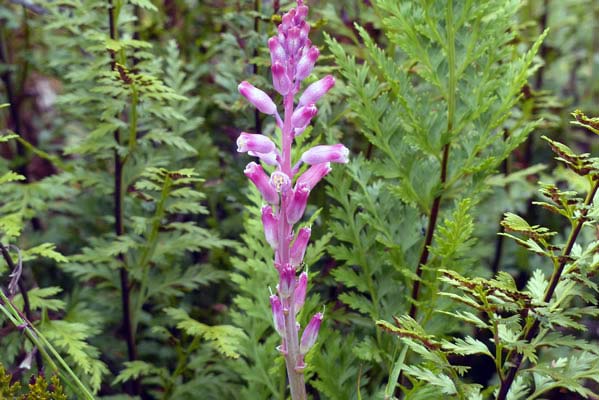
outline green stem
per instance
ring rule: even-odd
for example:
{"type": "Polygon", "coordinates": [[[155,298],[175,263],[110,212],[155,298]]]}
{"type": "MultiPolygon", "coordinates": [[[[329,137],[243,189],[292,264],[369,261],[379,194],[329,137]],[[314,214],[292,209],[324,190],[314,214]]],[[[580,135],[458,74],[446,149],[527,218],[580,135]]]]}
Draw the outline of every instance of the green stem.
{"type": "Polygon", "coordinates": [[[186,369],[189,356],[198,346],[200,341],[200,336],[194,336],[192,341],[185,351],[181,352],[179,358],[177,366],[175,370],[171,376],[168,383],[165,386],[164,392],[163,399],[169,399],[172,394],[173,387],[178,376],[182,374],[186,369]]]}
{"type": "Polygon", "coordinates": [[[134,312],[132,318],[132,328],[135,333],[139,322],[139,316],[144,303],[147,298],[147,291],[149,276],[149,264],[152,256],[156,248],[160,226],[165,213],[165,205],[169,195],[172,184],[171,177],[167,174],[165,178],[159,201],[153,219],[152,225],[147,240],[148,245],[145,248],[138,264],[139,269],[142,275],[140,287],[134,307],[134,312]]]}
{"type": "Polygon", "coordinates": [[[15,327],[24,327],[24,332],[28,339],[35,345],[52,369],[62,377],[66,384],[74,390],[80,393],[84,398],[93,400],[94,397],[87,387],[83,384],[77,376],[48,340],[34,327],[32,323],[23,316],[0,289],[0,310],[10,321],[15,327]],[[56,360],[61,368],[58,367],[55,361],[56,360]]]}
{"type": "Polygon", "coordinates": [[[402,369],[407,352],[408,346],[404,345],[396,361],[389,377],[389,380],[386,386],[384,399],[387,400],[392,399],[394,393],[397,386],[398,382],[402,369]]]}

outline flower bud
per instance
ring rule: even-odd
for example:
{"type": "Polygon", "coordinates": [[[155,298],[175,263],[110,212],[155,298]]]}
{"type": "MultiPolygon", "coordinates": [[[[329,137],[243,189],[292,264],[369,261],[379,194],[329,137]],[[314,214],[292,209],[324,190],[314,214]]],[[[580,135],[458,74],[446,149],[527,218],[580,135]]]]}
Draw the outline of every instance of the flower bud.
{"type": "Polygon", "coordinates": [[[286,53],[278,37],[271,37],[268,41],[268,46],[270,50],[271,58],[272,66],[277,62],[284,63],[286,57],[286,53]]]}
{"type": "Polygon", "coordinates": [[[288,30],[287,35],[287,39],[286,41],[288,54],[292,55],[296,54],[301,45],[300,33],[300,29],[294,25],[288,30]]]}
{"type": "Polygon", "coordinates": [[[329,163],[322,163],[314,165],[309,168],[298,178],[296,182],[296,186],[305,185],[311,190],[315,187],[318,182],[332,170],[329,163]]]}
{"type": "Polygon", "coordinates": [[[290,202],[287,204],[286,211],[287,222],[292,225],[299,221],[303,215],[306,207],[308,198],[310,193],[310,189],[305,185],[296,186],[292,194],[290,202]]]}
{"type": "Polygon", "coordinates": [[[310,105],[303,106],[296,109],[291,118],[292,126],[295,128],[302,129],[306,127],[310,122],[313,117],[317,114],[318,110],[313,104],[308,104],[310,105]]]}
{"type": "Polygon", "coordinates": [[[310,75],[318,58],[320,54],[318,48],[314,47],[310,47],[300,59],[297,65],[296,72],[296,79],[300,81],[303,80],[310,75]]]}
{"type": "Polygon", "coordinates": [[[302,20],[303,21],[298,21],[297,24],[299,28],[299,35],[301,44],[305,47],[306,47],[306,41],[309,40],[308,38],[310,30],[310,24],[302,20]]]}
{"type": "Polygon", "coordinates": [[[270,179],[270,184],[277,192],[282,193],[286,193],[290,189],[291,185],[291,181],[288,175],[279,170],[272,173],[270,179]]]}
{"type": "Polygon", "coordinates": [[[312,348],[315,343],[317,339],[319,330],[323,319],[323,314],[320,312],[314,315],[306,327],[302,335],[300,343],[300,354],[304,355],[312,348]]]}
{"type": "Polygon", "coordinates": [[[305,271],[300,274],[294,292],[294,311],[296,315],[299,312],[304,304],[306,296],[308,276],[305,271]]]}
{"type": "Polygon", "coordinates": [[[348,161],[349,150],[343,144],[337,144],[333,145],[318,145],[306,151],[301,157],[301,159],[304,163],[313,165],[323,163],[333,162],[338,163],[347,163],[348,161]]]}
{"type": "Polygon", "coordinates": [[[283,306],[280,299],[277,295],[270,295],[270,301],[272,310],[274,327],[277,332],[281,337],[285,337],[285,321],[283,309],[283,306]]]}
{"type": "Polygon", "coordinates": [[[304,228],[299,229],[297,236],[290,250],[290,263],[295,267],[296,267],[302,264],[305,253],[311,234],[311,229],[307,227],[302,227],[304,228]]]}
{"type": "Polygon", "coordinates": [[[300,98],[298,105],[300,106],[308,104],[313,104],[317,103],[319,99],[323,97],[335,84],[335,78],[330,75],[325,77],[307,87],[306,89],[300,98]]]}
{"type": "Polygon", "coordinates": [[[245,168],[244,173],[254,184],[260,192],[265,200],[269,203],[273,204],[277,204],[279,200],[278,192],[273,188],[270,184],[268,175],[264,171],[261,166],[254,162],[250,162],[245,168]]]}
{"type": "Polygon", "coordinates": [[[280,62],[276,61],[272,65],[271,69],[273,81],[273,85],[275,89],[279,93],[284,96],[288,94],[292,87],[292,83],[287,74],[284,66],[280,62]]]}
{"type": "Polygon", "coordinates": [[[274,214],[272,208],[269,206],[264,206],[262,209],[262,215],[261,217],[265,234],[266,239],[272,248],[277,248],[278,244],[278,237],[277,233],[278,223],[278,218],[274,214]]]}
{"type": "Polygon", "coordinates": [[[294,22],[293,20],[295,16],[296,10],[292,8],[286,13],[282,16],[282,21],[280,25],[281,29],[287,30],[291,28],[293,26],[294,22]]]}
{"type": "Polygon", "coordinates": [[[259,134],[253,134],[242,132],[237,140],[238,152],[247,152],[251,151],[257,153],[269,153],[274,152],[275,148],[275,144],[267,137],[263,135],[259,134]]]}
{"type": "Polygon", "coordinates": [[[302,20],[306,18],[309,10],[307,6],[303,5],[301,5],[296,8],[296,15],[295,17],[297,21],[302,20]]]}
{"type": "Polygon", "coordinates": [[[280,272],[278,289],[279,293],[282,298],[288,298],[290,297],[295,285],[295,269],[289,263],[281,268],[280,272]]]}
{"type": "Polygon", "coordinates": [[[260,111],[266,114],[271,115],[276,113],[276,106],[271,98],[263,91],[255,87],[248,82],[244,80],[238,87],[239,92],[253,105],[260,111]]]}

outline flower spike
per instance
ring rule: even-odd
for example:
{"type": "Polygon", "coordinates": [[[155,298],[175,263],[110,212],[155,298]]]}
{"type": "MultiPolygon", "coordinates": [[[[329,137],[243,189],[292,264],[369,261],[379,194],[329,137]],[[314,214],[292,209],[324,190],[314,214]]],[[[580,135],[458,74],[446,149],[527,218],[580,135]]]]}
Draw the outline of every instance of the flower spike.
{"type": "Polygon", "coordinates": [[[263,163],[276,167],[269,177],[259,164],[253,163],[248,164],[245,173],[269,204],[262,208],[261,218],[266,240],[274,251],[274,264],[279,276],[276,293],[270,296],[274,327],[282,339],[278,349],[287,361],[289,382],[293,400],[307,398],[302,376],[305,367],[304,356],[315,344],[323,317],[322,313],[317,313],[305,328],[300,338],[301,329],[297,317],[306,300],[308,277],[307,272],[301,272],[297,277],[297,271],[304,262],[304,258],[311,234],[310,227],[294,228],[304,215],[310,193],[322,178],[331,171],[330,163],[347,163],[349,150],[341,144],[316,146],[306,151],[293,166],[292,159],[300,154],[293,154],[292,146],[296,137],[305,132],[318,112],[316,104],[335,84],[334,76],[329,75],[311,84],[301,93],[303,81],[312,74],[320,52],[309,39],[310,25],[306,20],[308,9],[303,0],[297,0],[297,6],[283,15],[275,35],[267,41],[270,52],[272,80],[274,90],[283,96],[282,108],[285,112],[281,115],[271,97],[261,90],[244,81],[239,86],[239,92],[260,111],[273,117],[281,135],[279,147],[266,136],[242,132],[237,141],[238,151],[260,158],[263,163]],[[310,165],[301,175],[302,164],[310,165]],[[300,93],[299,102],[296,97],[300,93]]]}

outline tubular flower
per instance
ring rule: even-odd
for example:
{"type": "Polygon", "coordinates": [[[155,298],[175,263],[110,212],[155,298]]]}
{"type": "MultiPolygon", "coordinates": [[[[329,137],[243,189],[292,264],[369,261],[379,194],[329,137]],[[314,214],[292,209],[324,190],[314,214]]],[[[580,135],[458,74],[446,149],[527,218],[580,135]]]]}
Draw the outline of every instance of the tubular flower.
{"type": "Polygon", "coordinates": [[[329,75],[310,85],[301,93],[302,81],[311,75],[320,52],[309,40],[310,25],[306,21],[308,7],[303,4],[303,0],[297,0],[297,6],[283,15],[275,36],[267,40],[270,53],[273,88],[284,97],[280,110],[284,110],[284,115],[280,115],[275,104],[269,95],[245,81],[239,85],[239,92],[261,112],[274,116],[277,125],[281,130],[280,145],[278,149],[268,137],[242,132],[237,141],[238,151],[247,153],[274,167],[270,176],[256,163],[248,164],[245,173],[258,189],[269,205],[262,207],[262,221],[267,242],[274,248],[274,264],[279,274],[278,294],[270,297],[275,329],[283,339],[279,349],[285,358],[292,398],[305,398],[305,387],[303,374],[304,356],[315,343],[323,317],[322,313],[316,314],[304,329],[300,340],[300,327],[297,316],[305,301],[308,281],[307,272],[298,273],[298,269],[303,263],[311,232],[310,227],[293,227],[303,218],[310,193],[321,179],[331,171],[330,163],[348,163],[349,150],[341,144],[316,146],[304,152],[296,165],[292,166],[292,147],[296,136],[304,132],[318,112],[315,105],[335,84],[334,76],[329,75]],[[303,173],[299,171],[303,163],[310,165],[303,173]]]}
{"type": "Polygon", "coordinates": [[[300,343],[300,353],[303,355],[307,353],[310,348],[312,348],[316,341],[323,318],[323,313],[316,313],[313,317],[308,324],[303,333],[300,343]]]}
{"type": "Polygon", "coordinates": [[[347,163],[348,161],[349,150],[343,144],[338,144],[334,145],[319,145],[312,148],[307,151],[301,156],[301,160],[305,163],[313,165],[331,162],[338,163],[347,163]]]}
{"type": "Polygon", "coordinates": [[[303,261],[304,256],[311,234],[311,229],[307,227],[302,227],[299,231],[290,251],[290,261],[292,265],[297,266],[301,265],[303,261]]]}
{"type": "Polygon", "coordinates": [[[270,153],[275,151],[276,147],[274,143],[267,137],[263,135],[259,134],[253,134],[242,132],[237,140],[238,152],[248,152],[250,151],[256,153],[270,153]]]}
{"type": "Polygon", "coordinates": [[[277,192],[270,184],[268,175],[264,171],[262,167],[254,162],[250,162],[245,168],[244,173],[254,184],[260,192],[265,200],[269,203],[273,204],[278,203],[279,197],[277,192]]]}
{"type": "Polygon", "coordinates": [[[311,190],[315,187],[318,182],[332,170],[329,163],[323,163],[314,165],[307,170],[297,179],[296,184],[297,186],[301,185],[305,185],[311,190]]]}
{"type": "Polygon", "coordinates": [[[306,272],[302,272],[299,277],[294,292],[295,307],[294,307],[296,314],[301,310],[305,301],[307,286],[308,276],[306,272]]]}
{"type": "Polygon", "coordinates": [[[312,118],[317,114],[318,110],[313,104],[308,104],[310,105],[300,107],[292,114],[291,120],[293,127],[299,129],[303,129],[310,123],[312,118]]]}
{"type": "Polygon", "coordinates": [[[318,102],[335,84],[335,79],[333,76],[329,75],[310,85],[304,92],[301,96],[299,100],[299,106],[310,104],[314,104],[318,102]]]}
{"type": "Polygon", "coordinates": [[[300,220],[304,213],[307,203],[308,198],[310,193],[310,189],[305,185],[301,185],[293,190],[293,194],[291,196],[291,200],[288,204],[286,210],[286,216],[288,224],[294,224],[300,220]]]}
{"type": "Polygon", "coordinates": [[[281,301],[277,295],[271,295],[270,298],[271,305],[273,316],[273,320],[275,329],[283,338],[285,335],[285,320],[283,307],[281,301]]]}
{"type": "Polygon", "coordinates": [[[271,115],[276,113],[276,106],[273,101],[266,93],[245,81],[238,85],[239,92],[253,105],[260,111],[266,114],[271,115]]]}
{"type": "Polygon", "coordinates": [[[262,222],[264,227],[265,235],[267,241],[273,248],[277,248],[279,242],[278,233],[277,235],[278,221],[279,220],[278,216],[274,215],[272,208],[270,206],[266,206],[262,208],[262,222]]]}

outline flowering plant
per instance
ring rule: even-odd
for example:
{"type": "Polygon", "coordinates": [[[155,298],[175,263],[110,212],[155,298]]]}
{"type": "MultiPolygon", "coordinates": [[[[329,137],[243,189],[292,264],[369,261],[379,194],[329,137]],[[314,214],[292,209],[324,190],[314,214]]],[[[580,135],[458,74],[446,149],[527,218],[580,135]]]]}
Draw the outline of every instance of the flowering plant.
{"type": "Polygon", "coordinates": [[[300,337],[297,316],[305,300],[308,278],[306,271],[297,274],[302,265],[304,255],[311,233],[310,227],[294,228],[303,216],[310,192],[322,178],[331,171],[330,163],[347,163],[349,150],[341,144],[316,146],[303,153],[297,163],[292,166],[292,146],[294,138],[302,134],[318,111],[315,105],[335,84],[335,78],[329,75],[308,86],[295,103],[295,98],[300,91],[301,83],[310,75],[320,52],[308,38],[310,26],[305,20],[308,13],[308,7],[298,0],[297,5],[283,16],[276,35],[268,40],[272,64],[271,69],[274,89],[283,96],[283,118],[279,113],[276,105],[269,95],[245,81],[239,85],[239,92],[260,111],[274,117],[281,134],[281,144],[279,149],[272,140],[264,135],[242,132],[237,140],[238,150],[259,158],[262,162],[275,168],[269,177],[260,164],[249,162],[244,173],[256,186],[267,203],[262,209],[262,221],[267,242],[275,250],[274,265],[280,275],[276,293],[270,296],[275,329],[282,338],[282,343],[278,349],[285,357],[292,398],[303,400],[306,396],[303,371],[305,367],[304,357],[316,341],[323,316],[320,312],[313,316],[300,337]],[[310,165],[304,172],[300,173],[303,164],[310,165]]]}

